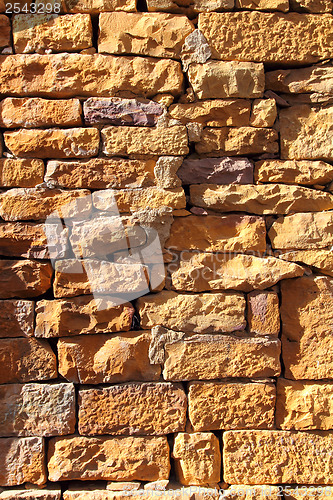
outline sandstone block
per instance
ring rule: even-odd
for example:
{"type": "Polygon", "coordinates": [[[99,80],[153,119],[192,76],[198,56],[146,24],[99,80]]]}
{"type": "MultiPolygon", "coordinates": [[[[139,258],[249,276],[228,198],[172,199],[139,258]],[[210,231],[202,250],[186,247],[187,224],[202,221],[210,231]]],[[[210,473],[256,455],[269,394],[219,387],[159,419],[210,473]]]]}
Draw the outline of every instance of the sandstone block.
{"type": "MultiPolygon", "coordinates": [[[[2,49],[6,47],[11,45],[11,38],[10,40],[11,34],[11,26],[9,17],[6,16],[1,14],[0,17],[0,49],[2,49]]],[[[1,8],[0,12],[2,12],[1,8]]]]}
{"type": "Polygon", "coordinates": [[[23,382],[27,382],[37,380],[49,380],[57,377],[56,357],[46,340],[41,341],[31,338],[27,339],[24,338],[0,339],[0,357],[1,361],[0,376],[0,384],[23,382]]]}
{"type": "Polygon", "coordinates": [[[331,0],[290,0],[290,4],[292,9],[300,12],[319,13],[332,13],[332,4],[331,0]]]}
{"type": "Polygon", "coordinates": [[[2,158],[0,160],[0,187],[19,187],[26,188],[33,187],[43,182],[44,166],[42,160],[34,159],[2,158]]]}
{"type": "Polygon", "coordinates": [[[19,337],[32,336],[34,331],[34,302],[26,300],[0,300],[0,337],[19,337]]]}
{"type": "Polygon", "coordinates": [[[276,392],[274,383],[262,382],[191,382],[189,385],[189,418],[194,430],[197,431],[240,429],[249,428],[261,428],[265,429],[274,427],[275,394],[276,392]],[[251,412],[247,411],[251,406],[251,412]]]}
{"type": "Polygon", "coordinates": [[[61,490],[57,485],[53,485],[42,489],[18,489],[4,490],[0,495],[1,500],[61,500],[61,490]]]}
{"type": "Polygon", "coordinates": [[[4,128],[20,128],[18,127],[29,128],[59,126],[71,127],[82,125],[81,112],[81,105],[79,99],[56,100],[37,98],[7,98],[0,102],[0,126],[4,128]]]}
{"type": "Polygon", "coordinates": [[[274,91],[294,94],[303,93],[310,93],[333,94],[333,69],[331,65],[315,65],[309,67],[301,68],[270,71],[266,72],[266,88],[274,91]]]}
{"type": "Polygon", "coordinates": [[[291,13],[287,14],[256,12],[231,12],[227,13],[200,13],[198,26],[209,43],[214,59],[246,61],[265,63],[273,63],[294,65],[309,64],[332,57],[332,51],[331,36],[333,24],[332,18],[328,13],[321,16],[313,16],[306,14],[291,13]]]}
{"type": "Polygon", "coordinates": [[[4,141],[7,148],[16,156],[46,158],[52,157],[59,158],[67,158],[74,157],[83,158],[97,155],[99,148],[99,131],[95,128],[76,128],[72,129],[21,129],[16,131],[4,132],[4,141]]]}
{"type": "Polygon", "coordinates": [[[180,59],[181,49],[186,37],[194,30],[193,24],[184,16],[175,16],[171,14],[157,13],[135,13],[113,12],[111,13],[101,13],[99,20],[99,30],[98,51],[101,52],[115,54],[132,54],[166,58],[180,59]]]}
{"type": "Polygon", "coordinates": [[[262,97],[264,90],[265,81],[263,64],[259,64],[248,62],[230,61],[232,62],[208,61],[204,64],[191,64],[188,71],[188,77],[194,91],[199,99],[205,99],[235,97],[247,98],[262,97]]]}
{"type": "Polygon", "coordinates": [[[244,315],[245,313],[245,300],[243,295],[238,293],[198,294],[180,294],[173,291],[164,290],[158,294],[149,295],[144,297],[140,297],[137,301],[137,309],[141,319],[141,328],[149,328],[156,325],[160,325],[173,330],[185,332],[208,333],[232,332],[245,329],[246,324],[244,315]],[[183,314],[178,314],[181,309],[183,314]]]}
{"type": "Polygon", "coordinates": [[[117,127],[110,126],[102,129],[101,134],[103,145],[103,152],[109,156],[138,154],[155,155],[185,155],[189,152],[188,145],[188,141],[186,127],[182,126],[175,126],[167,128],[117,127]]]}
{"type": "Polygon", "coordinates": [[[181,91],[183,78],[180,63],[171,60],[134,57],[105,56],[100,54],[90,55],[73,54],[45,55],[18,55],[0,56],[0,93],[16,96],[48,96],[58,98],[95,95],[104,97],[113,96],[120,92],[131,92],[149,97],[159,93],[170,93],[177,96],[181,91]]]}
{"type": "Polygon", "coordinates": [[[28,298],[37,296],[47,292],[51,288],[52,268],[51,263],[42,263],[31,260],[0,260],[0,298],[2,299],[18,297],[21,298],[28,298]]]}
{"type": "Polygon", "coordinates": [[[169,447],[166,437],[133,437],[93,438],[75,436],[66,438],[54,438],[50,440],[48,460],[49,479],[53,481],[62,480],[123,480],[138,480],[151,481],[168,478],[170,470],[169,447]],[[94,456],[94,461],[88,458],[94,456]]]}
{"type": "Polygon", "coordinates": [[[288,214],[294,212],[304,212],[330,210],[333,208],[333,197],[330,193],[319,191],[304,187],[298,186],[291,186],[282,184],[262,185],[239,185],[221,186],[215,185],[204,184],[200,185],[192,185],[190,188],[191,204],[220,212],[243,211],[258,214],[288,214]]]}
{"type": "Polygon", "coordinates": [[[333,166],[323,161],[297,160],[264,160],[255,163],[255,180],[261,183],[279,183],[290,184],[313,185],[318,184],[322,185],[331,182],[333,179],[333,166]]]}
{"type": "Polygon", "coordinates": [[[276,131],[271,129],[250,127],[230,128],[226,127],[220,128],[212,128],[206,127],[202,133],[200,142],[196,144],[195,149],[198,154],[208,154],[208,156],[241,155],[268,153],[278,153],[278,146],[277,142],[278,136],[276,131]]]}
{"type": "Polygon", "coordinates": [[[289,9],[289,0],[258,0],[260,1],[254,0],[236,0],[236,7],[240,9],[256,10],[263,11],[274,11],[287,12],[289,9]]]}
{"type": "Polygon", "coordinates": [[[277,293],[270,291],[258,292],[260,291],[254,291],[247,295],[248,317],[249,330],[251,334],[264,335],[271,335],[278,336],[280,329],[279,300],[277,293]]]}
{"type": "Polygon", "coordinates": [[[257,378],[264,377],[278,376],[280,372],[280,341],[276,339],[269,340],[265,338],[253,338],[228,335],[197,335],[172,343],[166,343],[165,348],[166,358],[163,372],[163,376],[166,380],[175,381],[198,380],[208,380],[232,377],[253,377],[257,378]]]}
{"type": "Polygon", "coordinates": [[[58,342],[59,373],[66,379],[75,383],[91,384],[106,383],[116,383],[134,380],[139,381],[149,381],[158,380],[160,375],[160,367],[149,363],[148,350],[152,335],[147,331],[139,332],[135,331],[112,336],[105,334],[86,336],[79,336],[68,338],[62,338],[58,342]]]}
{"type": "Polygon", "coordinates": [[[75,392],[73,384],[63,384],[65,383],[51,385],[45,384],[29,383],[31,384],[10,384],[0,386],[0,395],[2,400],[2,404],[0,408],[0,436],[50,436],[70,434],[75,432],[75,392]]]}
{"type": "Polygon", "coordinates": [[[203,432],[197,432],[195,433],[178,433],[175,438],[172,455],[175,460],[176,475],[181,484],[188,485],[208,485],[220,482],[221,456],[218,438],[213,433],[203,432]]]}
{"type": "Polygon", "coordinates": [[[45,455],[44,442],[42,438],[36,437],[28,438],[4,438],[0,439],[0,450],[2,458],[0,465],[0,486],[13,486],[20,485],[26,482],[39,485],[43,485],[46,481],[45,455]]]}
{"type": "Polygon", "coordinates": [[[224,448],[224,478],[228,483],[267,484],[295,483],[306,484],[332,484],[332,458],[329,452],[333,438],[333,432],[307,432],[266,430],[266,431],[253,430],[245,431],[226,431],[223,436],[224,448]],[[302,467],[298,466],[301,460],[302,467]]]}
{"type": "Polygon", "coordinates": [[[86,12],[90,14],[96,14],[100,12],[109,11],[122,11],[131,12],[136,11],[136,4],[135,0],[79,0],[74,3],[69,0],[62,0],[62,8],[65,12],[69,12],[73,13],[78,12],[86,12]]]}
{"type": "Polygon", "coordinates": [[[276,103],[275,99],[256,99],[253,103],[250,121],[250,125],[256,127],[273,127],[275,121],[277,116],[277,112],[276,103]]]}
{"type": "Polygon", "coordinates": [[[220,158],[185,159],[177,174],[182,181],[183,184],[200,184],[204,183],[227,184],[253,184],[253,164],[246,158],[239,158],[223,157],[220,158]]]}
{"type": "Polygon", "coordinates": [[[333,277],[333,255],[331,249],[325,250],[321,250],[293,250],[289,252],[283,253],[278,255],[281,259],[293,262],[297,262],[304,263],[305,265],[313,267],[318,270],[323,274],[333,277]]]}
{"type": "Polygon", "coordinates": [[[281,110],[280,117],[281,158],[285,159],[293,159],[300,160],[304,159],[323,160],[333,160],[333,106],[329,106],[317,109],[307,105],[300,105],[281,110]]]}
{"type": "Polygon", "coordinates": [[[161,11],[170,12],[178,14],[182,13],[187,15],[191,17],[195,17],[198,12],[213,11],[221,11],[232,9],[234,6],[234,0],[195,0],[190,4],[187,2],[181,2],[173,0],[147,0],[148,11],[161,11]]]}
{"type": "Polygon", "coordinates": [[[200,101],[192,103],[178,103],[170,106],[169,113],[172,118],[179,120],[184,124],[191,122],[201,123],[208,126],[213,127],[233,126],[237,127],[249,125],[250,115],[250,101],[242,99],[216,99],[212,100],[200,101]]]}
{"type": "Polygon", "coordinates": [[[185,430],[186,418],[187,399],[181,384],[159,383],[135,383],[119,385],[101,389],[84,389],[79,392],[79,433],[83,435],[109,434],[114,435],[162,435],[185,430]]]}

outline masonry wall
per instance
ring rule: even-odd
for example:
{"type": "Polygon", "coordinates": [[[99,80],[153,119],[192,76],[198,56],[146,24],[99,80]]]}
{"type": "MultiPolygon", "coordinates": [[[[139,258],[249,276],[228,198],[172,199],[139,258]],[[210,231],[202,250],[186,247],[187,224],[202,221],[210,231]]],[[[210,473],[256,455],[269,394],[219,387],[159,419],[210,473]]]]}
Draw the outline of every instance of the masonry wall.
{"type": "Polygon", "coordinates": [[[333,256],[333,21],[331,0],[235,0],[139,0],[84,0],[10,5],[0,0],[0,183],[0,325],[0,499],[95,500],[135,498],[221,499],[333,498],[333,256]]]}

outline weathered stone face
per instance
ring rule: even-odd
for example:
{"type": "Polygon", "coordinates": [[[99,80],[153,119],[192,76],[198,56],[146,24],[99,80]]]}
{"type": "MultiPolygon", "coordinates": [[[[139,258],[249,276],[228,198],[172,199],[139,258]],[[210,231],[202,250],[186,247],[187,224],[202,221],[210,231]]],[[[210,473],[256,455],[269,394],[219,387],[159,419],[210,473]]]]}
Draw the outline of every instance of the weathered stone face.
{"type": "Polygon", "coordinates": [[[33,187],[43,182],[44,166],[42,160],[35,159],[1,158],[0,161],[0,183],[1,187],[19,187],[26,188],[33,187]]]}
{"type": "Polygon", "coordinates": [[[194,103],[182,104],[178,103],[170,106],[169,113],[172,118],[179,120],[184,124],[191,122],[201,123],[212,127],[235,126],[248,126],[250,119],[250,101],[243,99],[217,99],[213,100],[199,101],[194,103]]]}
{"type": "MultiPolygon", "coordinates": [[[[10,40],[11,32],[11,28],[10,21],[9,17],[8,17],[4,15],[0,15],[0,29],[1,27],[0,33],[1,31],[0,38],[0,47],[1,49],[10,45],[11,44],[10,40]]],[[[0,12],[2,12],[1,8],[0,12]]]]}
{"type": "Polygon", "coordinates": [[[234,0],[194,0],[190,5],[186,2],[177,2],[174,0],[147,0],[148,11],[164,11],[176,13],[176,14],[183,13],[191,17],[195,17],[198,12],[213,11],[218,11],[232,9],[234,5],[234,0]]]}
{"type": "Polygon", "coordinates": [[[0,298],[4,299],[17,297],[22,298],[28,298],[37,296],[47,292],[51,288],[52,268],[51,264],[49,262],[43,263],[31,260],[0,260],[0,283],[1,287],[0,292],[0,298]]]}
{"type": "Polygon", "coordinates": [[[13,486],[20,485],[26,482],[38,485],[42,485],[47,481],[45,466],[45,452],[43,439],[38,437],[30,437],[26,438],[0,438],[0,449],[2,458],[0,468],[0,486],[13,486]]]}
{"type": "Polygon", "coordinates": [[[183,184],[199,184],[203,183],[228,184],[253,184],[253,165],[247,158],[239,158],[223,157],[221,158],[185,159],[177,173],[178,177],[182,180],[183,184]]]}
{"type": "Polygon", "coordinates": [[[271,291],[262,291],[264,292],[254,291],[247,295],[249,332],[258,335],[271,335],[278,336],[280,329],[279,302],[279,298],[277,294],[271,291]]]}
{"type": "Polygon", "coordinates": [[[333,255],[331,250],[294,250],[279,254],[279,258],[287,261],[303,263],[308,266],[310,266],[318,270],[323,274],[333,277],[333,255]]]}
{"type": "Polygon", "coordinates": [[[270,89],[277,92],[294,93],[309,93],[316,92],[324,94],[331,94],[333,90],[333,69],[331,65],[319,65],[296,69],[290,69],[270,71],[266,73],[266,88],[270,89]]]}
{"type": "Polygon", "coordinates": [[[287,12],[289,9],[289,0],[261,0],[257,1],[251,0],[236,0],[236,4],[237,8],[253,10],[266,11],[275,11],[275,10],[283,12],[287,12]]]}
{"type": "Polygon", "coordinates": [[[273,127],[275,121],[277,117],[277,112],[276,103],[275,99],[256,99],[253,103],[250,121],[250,125],[257,127],[273,127]]]}
{"type": "Polygon", "coordinates": [[[2,338],[32,336],[34,332],[34,302],[26,300],[0,300],[0,334],[2,338]]]}
{"type": "Polygon", "coordinates": [[[85,12],[97,14],[97,13],[106,11],[120,11],[131,12],[136,11],[136,4],[134,0],[79,0],[74,4],[69,0],[62,0],[61,5],[64,12],[69,12],[73,13],[78,12],[85,12]]]}
{"type": "Polygon", "coordinates": [[[261,183],[273,183],[296,184],[304,185],[327,184],[333,180],[333,169],[331,165],[326,162],[321,161],[299,160],[265,160],[256,162],[254,176],[255,174],[255,180],[261,183]]]}
{"type": "Polygon", "coordinates": [[[41,489],[36,489],[32,488],[26,489],[18,489],[4,490],[0,495],[0,500],[60,500],[61,496],[61,489],[55,485],[41,489]]]}

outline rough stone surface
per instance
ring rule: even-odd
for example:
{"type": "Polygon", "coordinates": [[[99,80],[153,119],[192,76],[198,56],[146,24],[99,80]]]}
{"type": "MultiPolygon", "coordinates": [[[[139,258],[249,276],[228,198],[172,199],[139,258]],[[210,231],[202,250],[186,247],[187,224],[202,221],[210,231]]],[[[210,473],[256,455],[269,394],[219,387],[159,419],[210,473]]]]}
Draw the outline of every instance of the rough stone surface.
{"type": "Polygon", "coordinates": [[[114,435],[162,435],[185,430],[186,418],[187,399],[181,384],[159,383],[130,383],[132,384],[116,385],[108,388],[98,389],[82,389],[79,394],[79,433],[83,435],[109,434],[114,435]]]}
{"type": "Polygon", "coordinates": [[[280,329],[279,300],[277,293],[270,291],[258,292],[260,291],[254,291],[247,295],[248,317],[249,330],[251,334],[264,335],[271,335],[278,336],[280,329]]]}
{"type": "Polygon", "coordinates": [[[226,185],[233,184],[253,184],[253,164],[246,158],[239,158],[223,157],[221,158],[185,159],[177,174],[182,181],[183,184],[193,184],[210,183],[226,185]]]}
{"type": "Polygon", "coordinates": [[[296,69],[289,69],[270,71],[265,74],[266,80],[266,88],[278,92],[282,92],[294,94],[303,93],[310,93],[333,94],[333,69],[331,65],[315,65],[313,66],[296,69]]]}
{"type": "Polygon", "coordinates": [[[135,437],[93,438],[73,436],[66,438],[54,438],[50,440],[49,447],[48,463],[49,477],[50,481],[79,479],[84,480],[123,480],[140,480],[151,481],[168,478],[170,470],[169,447],[166,437],[135,437]],[[93,461],[89,460],[89,456],[96,457],[93,461]]]}
{"type": "Polygon", "coordinates": [[[224,449],[224,478],[228,483],[267,484],[295,483],[304,484],[332,484],[332,457],[330,453],[333,437],[333,432],[318,432],[276,431],[272,430],[260,431],[253,430],[246,431],[241,430],[237,431],[228,431],[223,435],[224,449]]]}
{"type": "Polygon", "coordinates": [[[213,11],[221,11],[232,9],[234,6],[234,0],[194,0],[190,4],[186,1],[172,0],[147,0],[148,11],[165,11],[174,13],[178,14],[183,13],[191,17],[195,17],[198,12],[213,11]]]}
{"type": "Polygon", "coordinates": [[[1,287],[0,294],[0,299],[13,298],[17,297],[22,298],[28,298],[37,296],[47,292],[51,288],[52,268],[50,263],[42,263],[31,260],[0,260],[0,283],[1,287]]]}
{"type": "Polygon", "coordinates": [[[245,126],[249,125],[250,115],[250,101],[243,99],[217,99],[213,100],[207,100],[184,104],[180,103],[171,105],[169,109],[169,113],[172,118],[179,120],[183,123],[194,122],[214,127],[233,126],[245,126]]]}
{"type": "Polygon", "coordinates": [[[300,12],[319,13],[332,13],[332,0],[290,0],[290,4],[293,9],[300,12]]]}
{"type": "Polygon", "coordinates": [[[279,257],[280,258],[287,261],[302,263],[308,266],[314,267],[315,269],[320,270],[321,273],[333,277],[333,255],[331,249],[325,250],[315,249],[317,250],[297,250],[287,251],[284,253],[277,252],[279,257]]]}
{"type": "Polygon", "coordinates": [[[1,158],[0,159],[0,187],[19,187],[26,188],[33,187],[43,182],[44,166],[42,160],[36,159],[1,158]]]}
{"type": "Polygon", "coordinates": [[[17,489],[4,490],[0,495],[1,500],[61,500],[61,489],[57,485],[53,485],[42,489],[33,489],[31,488],[27,489],[23,489],[15,488],[17,489]]]}
{"type": "Polygon", "coordinates": [[[268,382],[213,382],[209,383],[205,382],[190,382],[189,387],[189,418],[194,430],[198,431],[240,429],[250,428],[265,429],[274,427],[275,394],[276,392],[274,383],[268,382]],[[247,410],[251,407],[251,411],[247,410]]]}
{"type": "Polygon", "coordinates": [[[201,32],[197,28],[186,37],[180,55],[184,71],[187,71],[190,63],[205,63],[211,56],[211,51],[207,42],[207,41],[201,32]]]}
{"type": "Polygon", "coordinates": [[[0,300],[0,336],[4,338],[13,337],[19,337],[32,336],[34,331],[34,302],[26,300],[0,300]]]}
{"type": "MultiPolygon", "coordinates": [[[[0,49],[4,48],[11,45],[10,37],[11,35],[11,28],[10,21],[9,17],[6,16],[1,14],[0,17],[0,49]]],[[[0,12],[2,11],[1,9],[0,12]]]]}
{"type": "Polygon", "coordinates": [[[45,457],[45,452],[43,439],[38,437],[30,437],[28,438],[4,438],[0,439],[0,450],[2,458],[0,466],[0,486],[13,486],[20,485],[26,482],[34,484],[41,485],[46,482],[45,457]]]}
{"type": "Polygon", "coordinates": [[[333,180],[333,166],[323,161],[297,160],[264,160],[255,163],[255,180],[261,183],[281,183],[288,184],[313,185],[317,184],[321,185],[329,183],[333,180]]]}
{"type": "Polygon", "coordinates": [[[55,385],[31,383],[29,384],[10,384],[0,386],[0,394],[2,401],[0,409],[0,436],[50,436],[70,434],[75,431],[75,392],[73,384],[53,384],[55,385]]]}
{"type": "Polygon", "coordinates": [[[256,127],[273,127],[275,121],[277,117],[277,112],[276,103],[275,99],[258,99],[253,101],[252,110],[250,121],[250,125],[256,127]]]}
{"type": "Polygon", "coordinates": [[[78,12],[86,12],[96,14],[100,12],[109,11],[120,11],[131,12],[136,11],[136,4],[135,0],[79,0],[74,3],[70,0],[62,0],[62,8],[65,12],[69,12],[73,13],[78,12]]]}
{"type": "Polygon", "coordinates": [[[236,0],[236,7],[242,9],[254,10],[265,11],[272,11],[272,10],[276,11],[287,12],[289,9],[289,0],[236,0]]]}

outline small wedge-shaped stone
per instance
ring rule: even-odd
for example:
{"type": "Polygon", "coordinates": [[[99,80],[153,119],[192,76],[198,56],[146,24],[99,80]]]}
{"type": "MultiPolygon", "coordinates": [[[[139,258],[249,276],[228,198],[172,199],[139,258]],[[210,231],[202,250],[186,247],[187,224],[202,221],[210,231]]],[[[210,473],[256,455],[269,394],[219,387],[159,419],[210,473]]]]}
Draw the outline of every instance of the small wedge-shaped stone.
{"type": "Polygon", "coordinates": [[[73,384],[43,384],[31,383],[29,384],[9,384],[0,386],[0,395],[2,402],[0,409],[0,436],[51,436],[71,434],[75,431],[75,392],[73,384]]]}
{"type": "Polygon", "coordinates": [[[185,159],[180,168],[177,172],[177,176],[181,179],[183,184],[194,184],[211,183],[224,185],[225,184],[253,184],[253,164],[246,158],[240,158],[222,157],[220,158],[185,159]]]}
{"type": "Polygon", "coordinates": [[[160,375],[160,366],[150,364],[148,353],[151,335],[148,331],[135,331],[113,336],[103,334],[87,336],[79,336],[68,338],[62,338],[58,342],[59,373],[66,379],[75,383],[92,384],[125,382],[134,380],[139,381],[147,381],[158,380],[160,375]]]}
{"type": "Polygon", "coordinates": [[[26,438],[0,438],[0,451],[2,459],[0,463],[0,486],[13,486],[20,485],[27,482],[38,485],[42,485],[47,481],[45,462],[45,449],[43,439],[39,437],[30,437],[26,438]]]}
{"type": "Polygon", "coordinates": [[[10,339],[0,339],[0,357],[1,361],[0,370],[0,384],[23,382],[27,382],[37,380],[49,380],[57,377],[57,362],[56,357],[47,341],[31,338],[27,339],[23,338],[14,338],[10,339]]]}
{"type": "Polygon", "coordinates": [[[250,101],[242,99],[216,99],[214,100],[209,100],[183,104],[179,103],[170,106],[169,111],[171,117],[180,121],[185,124],[189,122],[193,122],[202,123],[208,126],[218,127],[229,126],[249,126],[251,106],[250,101]]]}
{"type": "Polygon", "coordinates": [[[43,182],[44,168],[44,164],[42,160],[36,159],[0,158],[0,187],[19,187],[26,188],[33,187],[43,182]]]}
{"type": "Polygon", "coordinates": [[[29,489],[21,489],[17,488],[4,490],[0,495],[1,500],[61,500],[61,491],[60,487],[56,485],[52,485],[52,486],[41,489],[36,489],[29,487],[29,489]]]}
{"type": "Polygon", "coordinates": [[[240,185],[220,186],[212,184],[194,185],[190,186],[191,203],[197,206],[223,212],[238,211],[243,211],[256,214],[288,214],[294,212],[317,212],[333,209],[333,194],[299,186],[292,186],[281,184],[253,185],[240,185]]]}
{"type": "Polygon", "coordinates": [[[290,262],[294,262],[303,263],[308,266],[314,267],[316,269],[320,270],[321,273],[333,277],[333,254],[331,249],[324,250],[324,249],[315,249],[311,250],[297,250],[287,251],[284,253],[277,252],[278,256],[282,259],[290,262]]]}
{"type": "Polygon", "coordinates": [[[47,292],[51,287],[51,280],[53,272],[51,264],[49,262],[43,263],[31,260],[0,260],[0,298],[2,299],[18,297],[21,298],[27,298],[39,296],[47,292]]]}
{"type": "Polygon", "coordinates": [[[73,157],[84,158],[97,155],[99,148],[99,131],[95,128],[75,128],[71,129],[22,129],[4,133],[4,139],[6,146],[15,156],[28,157],[47,158],[51,157],[58,158],[69,158],[73,157]]]}
{"type": "Polygon", "coordinates": [[[297,69],[278,70],[265,73],[266,81],[266,88],[276,92],[293,93],[312,93],[333,94],[333,67],[330,65],[322,65],[318,66],[314,66],[297,69]]]}
{"type": "Polygon", "coordinates": [[[179,59],[182,47],[186,37],[194,30],[194,25],[184,16],[175,16],[171,14],[137,13],[114,12],[110,13],[102,13],[99,18],[99,29],[98,52],[117,54],[132,54],[166,58],[179,59]]]}
{"type": "Polygon", "coordinates": [[[37,302],[36,309],[36,319],[35,336],[44,338],[59,337],[83,334],[110,333],[130,330],[134,313],[134,307],[129,303],[116,305],[111,300],[91,297],[89,296],[63,300],[44,300],[37,302]]]}
{"type": "Polygon", "coordinates": [[[186,252],[184,251],[178,268],[173,272],[173,267],[169,268],[171,275],[172,285],[177,291],[196,292],[228,290],[239,290],[244,292],[248,292],[252,290],[262,290],[271,286],[284,279],[302,276],[304,272],[303,268],[296,264],[283,261],[274,257],[267,257],[263,258],[250,255],[241,255],[186,252]]]}
{"type": "Polygon", "coordinates": [[[135,383],[119,385],[101,389],[84,389],[79,391],[79,434],[86,435],[108,434],[115,435],[161,435],[185,430],[186,418],[187,399],[181,384],[159,383],[135,383]]]}
{"type": "Polygon", "coordinates": [[[333,445],[333,432],[299,432],[295,431],[257,430],[226,431],[223,436],[224,450],[224,480],[229,483],[264,484],[298,484],[332,484],[333,480],[332,473],[333,458],[330,452],[333,445]]]}
{"type": "Polygon", "coordinates": [[[306,14],[290,13],[289,14],[254,12],[232,12],[228,13],[200,13],[198,26],[207,40],[212,51],[212,57],[216,59],[229,60],[251,61],[264,63],[293,64],[307,64],[331,58],[333,54],[332,39],[333,20],[331,14],[326,14],[319,16],[314,16],[306,14]]]}
{"type": "Polygon", "coordinates": [[[193,88],[199,99],[225,98],[232,97],[251,98],[262,97],[265,85],[264,68],[263,64],[248,62],[231,61],[231,62],[208,61],[204,64],[191,64],[188,71],[189,80],[193,88]]]}
{"type": "Polygon", "coordinates": [[[48,465],[49,477],[50,481],[67,480],[134,480],[153,481],[161,479],[168,479],[170,470],[169,447],[166,437],[110,437],[98,438],[73,436],[66,438],[52,438],[49,444],[48,465]],[[90,457],[95,457],[93,461],[90,457]]]}
{"type": "Polygon", "coordinates": [[[171,343],[165,345],[166,358],[163,373],[164,379],[174,381],[199,380],[207,380],[231,377],[263,377],[280,376],[280,363],[279,359],[281,347],[278,339],[270,340],[262,338],[254,338],[226,335],[196,335],[177,342],[171,343]]]}
{"type": "Polygon", "coordinates": [[[289,184],[312,185],[317,184],[321,185],[329,183],[333,180],[333,166],[323,161],[295,160],[263,160],[255,163],[255,180],[261,183],[280,183],[289,184]]]}
{"type": "Polygon", "coordinates": [[[166,247],[171,250],[182,251],[185,249],[217,252],[232,252],[265,251],[266,245],[266,230],[263,218],[254,216],[231,214],[224,216],[215,216],[211,215],[202,217],[193,215],[186,217],[176,217],[172,225],[170,236],[166,243],[166,247]]]}
{"type": "Polygon", "coordinates": [[[258,335],[269,335],[278,336],[280,329],[279,300],[278,293],[271,291],[255,291],[247,294],[248,318],[249,332],[258,335]]]}
{"type": "Polygon", "coordinates": [[[245,329],[246,324],[244,315],[245,311],[245,300],[243,295],[239,293],[231,293],[201,294],[197,295],[191,294],[180,294],[173,291],[168,291],[164,290],[157,294],[140,297],[137,301],[137,307],[141,320],[141,328],[149,328],[158,325],[177,331],[203,333],[226,333],[245,329]],[[181,309],[183,314],[178,314],[181,309]]]}
{"type": "Polygon", "coordinates": [[[34,302],[26,300],[0,300],[0,337],[4,338],[32,336],[34,331],[34,302]]]}
{"type": "Polygon", "coordinates": [[[58,98],[84,96],[114,96],[123,91],[146,96],[153,96],[158,93],[170,93],[177,96],[181,91],[183,78],[180,63],[172,60],[135,57],[106,56],[99,54],[92,55],[70,54],[40,55],[18,55],[0,56],[0,93],[16,96],[48,96],[58,98]]]}

